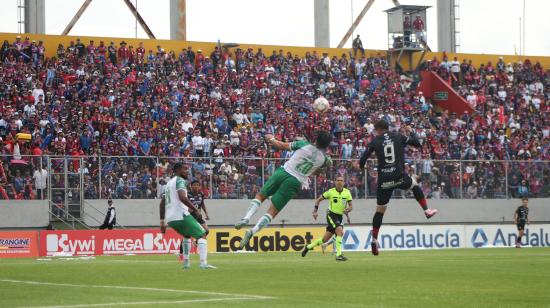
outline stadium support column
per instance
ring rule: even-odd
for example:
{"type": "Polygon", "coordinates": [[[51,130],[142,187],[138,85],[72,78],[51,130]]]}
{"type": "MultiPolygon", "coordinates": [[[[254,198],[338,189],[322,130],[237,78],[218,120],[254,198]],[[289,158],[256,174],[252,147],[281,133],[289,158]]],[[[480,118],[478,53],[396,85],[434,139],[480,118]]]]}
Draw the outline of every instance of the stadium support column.
{"type": "Polygon", "coordinates": [[[438,36],[438,47],[439,51],[456,52],[456,47],[455,10],[455,0],[438,0],[437,3],[438,36]]]}
{"type": "Polygon", "coordinates": [[[330,47],[330,26],[329,21],[330,17],[329,4],[329,0],[314,0],[314,16],[315,38],[315,47],[324,47],[326,48],[330,47]]]}
{"type": "Polygon", "coordinates": [[[25,10],[25,32],[28,33],[41,34],[45,34],[45,0],[24,0],[25,10]]]}
{"type": "Polygon", "coordinates": [[[186,0],[170,0],[170,40],[186,40],[186,0]]]}

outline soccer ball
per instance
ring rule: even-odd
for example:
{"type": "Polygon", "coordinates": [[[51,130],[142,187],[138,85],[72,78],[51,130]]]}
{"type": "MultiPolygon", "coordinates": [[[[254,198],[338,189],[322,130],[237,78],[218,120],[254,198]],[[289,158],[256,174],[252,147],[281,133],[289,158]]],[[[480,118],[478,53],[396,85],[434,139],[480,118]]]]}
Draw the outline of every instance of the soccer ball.
{"type": "Polygon", "coordinates": [[[326,112],[330,109],[330,105],[327,99],[323,97],[318,97],[313,103],[313,107],[317,112],[322,113],[326,112]]]}

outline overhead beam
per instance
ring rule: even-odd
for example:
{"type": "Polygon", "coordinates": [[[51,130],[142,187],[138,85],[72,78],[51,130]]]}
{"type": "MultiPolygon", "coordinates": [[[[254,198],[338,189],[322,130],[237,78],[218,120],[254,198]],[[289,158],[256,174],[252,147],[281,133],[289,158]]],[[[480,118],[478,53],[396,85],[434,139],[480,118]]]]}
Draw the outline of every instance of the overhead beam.
{"type": "Polygon", "coordinates": [[[68,34],[79,19],[90,4],[92,0],[85,0],[84,2],[73,18],[71,20],[67,26],[66,26],[61,35],[66,35],[68,34]]]}
{"type": "Polygon", "coordinates": [[[124,0],[125,3],[128,7],[141,26],[142,28],[146,33],[150,39],[155,39],[154,35],[150,29],[137,10],[130,0],[124,0]]]}
{"type": "Polygon", "coordinates": [[[337,48],[342,48],[347,41],[349,39],[353,32],[359,24],[370,8],[374,2],[374,0],[369,0],[368,2],[357,17],[338,45],[337,48]]]}

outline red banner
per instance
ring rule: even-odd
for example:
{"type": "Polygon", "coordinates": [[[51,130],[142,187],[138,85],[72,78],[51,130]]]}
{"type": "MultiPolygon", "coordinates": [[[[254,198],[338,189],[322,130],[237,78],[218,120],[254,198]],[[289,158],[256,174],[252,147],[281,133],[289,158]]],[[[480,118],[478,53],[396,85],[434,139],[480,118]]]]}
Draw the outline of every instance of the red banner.
{"type": "Polygon", "coordinates": [[[181,238],[175,231],[169,230],[164,234],[160,233],[159,229],[144,229],[122,230],[94,230],[40,231],[40,256],[76,256],[99,255],[142,254],[159,254],[174,253],[178,251],[181,238]]]}
{"type": "Polygon", "coordinates": [[[15,231],[13,232],[0,232],[0,258],[38,257],[38,231],[15,231]]]}

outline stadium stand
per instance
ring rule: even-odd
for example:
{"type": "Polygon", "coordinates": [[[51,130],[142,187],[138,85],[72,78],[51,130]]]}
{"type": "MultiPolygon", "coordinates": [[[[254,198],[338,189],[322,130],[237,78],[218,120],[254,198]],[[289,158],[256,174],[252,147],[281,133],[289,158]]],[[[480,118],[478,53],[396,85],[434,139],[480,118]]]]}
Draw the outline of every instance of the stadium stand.
{"type": "MultiPolygon", "coordinates": [[[[84,198],[156,198],[162,189],[171,161],[178,158],[190,166],[193,176],[203,184],[204,192],[211,198],[251,198],[275,169],[290,153],[269,149],[262,141],[262,134],[271,133],[282,140],[309,139],[317,128],[329,129],[335,137],[329,151],[336,161],[333,168],[315,179],[315,184],[299,193],[302,198],[310,198],[330,186],[335,174],[345,174],[348,187],[356,197],[375,196],[376,171],[371,160],[365,173],[353,170],[350,159],[358,158],[373,135],[373,123],[380,118],[390,121],[392,129],[398,130],[405,125],[412,125],[424,145],[421,151],[408,151],[409,170],[420,178],[425,193],[432,198],[469,198],[550,197],[550,70],[528,59],[508,64],[501,59],[477,65],[466,59],[433,58],[424,65],[450,82],[475,110],[475,114],[458,116],[435,107],[428,101],[379,54],[355,59],[345,54],[334,56],[313,51],[300,55],[278,50],[216,48],[210,54],[190,47],[179,51],[145,48],[140,44],[77,41],[59,45],[53,57],[46,56],[45,44],[20,37],[14,41],[4,41],[0,51],[0,199],[35,199],[41,184],[40,169],[52,157],[76,157],[65,172],[84,175],[84,198]],[[326,117],[312,111],[310,103],[321,94],[330,100],[333,110],[326,117]]],[[[68,183],[56,174],[51,187],[79,187],[80,183],[68,183]]],[[[51,169],[62,168],[61,160],[51,159],[51,169]]]]}

